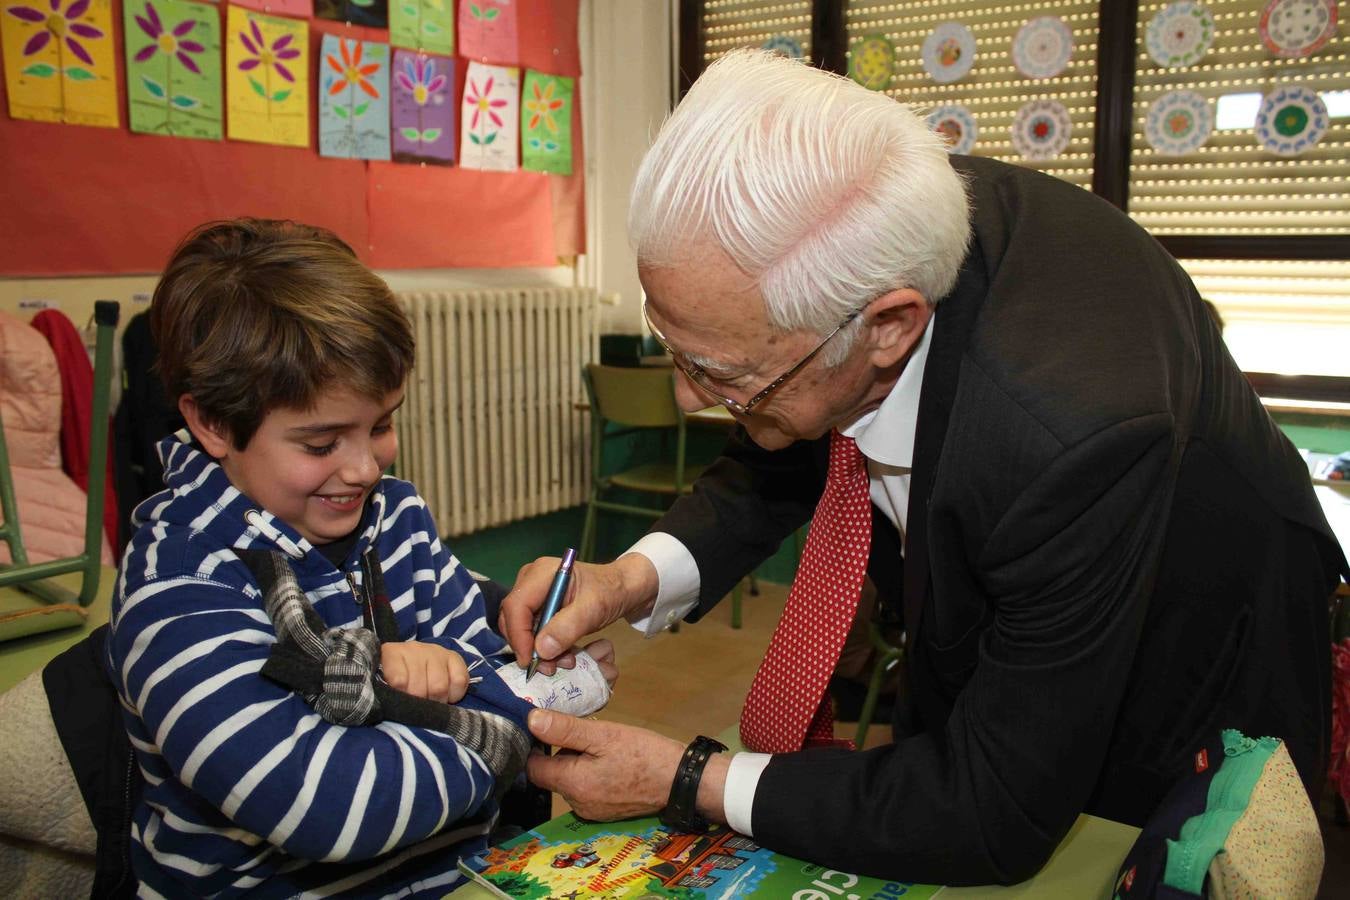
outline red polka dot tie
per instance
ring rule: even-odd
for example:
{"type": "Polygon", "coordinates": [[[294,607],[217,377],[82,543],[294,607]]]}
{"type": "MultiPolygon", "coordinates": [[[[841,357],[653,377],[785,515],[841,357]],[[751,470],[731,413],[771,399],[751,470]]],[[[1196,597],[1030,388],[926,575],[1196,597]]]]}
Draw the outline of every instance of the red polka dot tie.
{"type": "Polygon", "coordinates": [[[833,707],[825,690],[853,621],[864,578],[871,541],[871,514],[866,460],[853,439],[832,431],[827,482],[813,518],[797,572],[781,618],[747,696],[740,723],[741,741],[746,748],[759,752],[791,752],[810,746],[853,743],[833,739],[833,707]]]}

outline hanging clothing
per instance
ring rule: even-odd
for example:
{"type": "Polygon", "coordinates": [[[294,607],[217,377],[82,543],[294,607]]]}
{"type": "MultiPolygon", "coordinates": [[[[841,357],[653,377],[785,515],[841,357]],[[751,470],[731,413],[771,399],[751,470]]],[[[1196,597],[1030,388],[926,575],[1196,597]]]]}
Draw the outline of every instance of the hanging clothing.
{"type": "MultiPolygon", "coordinates": [[[[89,472],[90,429],[93,411],[93,370],[82,337],[70,319],[58,310],[48,309],[35,315],[31,323],[47,340],[56,356],[61,380],[61,421],[60,444],[63,469],[82,490],[88,491],[89,472]]],[[[109,543],[117,547],[117,523],[118,509],[114,478],[112,449],[110,441],[106,455],[103,509],[103,527],[109,543]]]]}

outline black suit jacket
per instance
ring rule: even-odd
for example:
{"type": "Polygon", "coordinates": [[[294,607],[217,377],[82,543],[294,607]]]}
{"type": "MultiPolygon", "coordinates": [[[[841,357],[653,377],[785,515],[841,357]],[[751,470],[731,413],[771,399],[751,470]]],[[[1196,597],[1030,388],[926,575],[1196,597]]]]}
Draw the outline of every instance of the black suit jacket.
{"type": "MultiPolygon", "coordinates": [[[[776,756],[762,773],[753,807],[753,835],[766,846],[840,869],[891,878],[954,884],[1019,881],[1039,869],[1081,811],[1139,824],[1189,763],[1190,750],[1220,727],[1284,737],[1309,788],[1321,785],[1329,726],[1329,644],[1326,602],[1344,562],[1312,491],[1306,468],[1233,363],[1188,277],[1160,246],[1125,216],[1084,190],[1034,172],[982,159],[953,158],[973,198],[974,240],[956,287],[937,307],[920,400],[904,562],[893,527],[875,528],[870,570],[884,602],[901,604],[908,631],[908,696],[896,709],[894,744],[866,752],[816,750],[776,756]]],[[[810,515],[824,485],[827,438],[766,453],[742,434],[656,527],[685,542],[700,566],[701,594],[696,620],[810,515]]]]}

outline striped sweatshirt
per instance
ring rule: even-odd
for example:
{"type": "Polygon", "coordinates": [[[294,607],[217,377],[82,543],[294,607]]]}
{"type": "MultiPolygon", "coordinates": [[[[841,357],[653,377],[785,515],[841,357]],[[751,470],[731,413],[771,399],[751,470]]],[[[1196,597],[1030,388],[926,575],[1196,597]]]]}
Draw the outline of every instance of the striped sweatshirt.
{"type": "MultiPolygon", "coordinates": [[[[510,654],[485,623],[480,592],[468,570],[442,546],[424,503],[410,484],[387,476],[371,495],[356,544],[338,568],[295,531],[234,488],[221,468],[182,431],[159,444],[167,489],[142,503],[134,515],[138,529],[123,558],[113,601],[107,663],[146,787],[132,824],[132,854],[141,896],[444,896],[458,881],[456,859],[484,849],[497,812],[492,774],[479,756],[442,733],[395,723],[350,727],[329,724],[301,697],[260,675],[276,637],[253,577],[233,549],[277,549],[286,554],[310,603],[328,626],[360,627],[361,555],[374,544],[401,638],[439,644],[461,654],[468,663],[489,658],[474,674],[493,668],[510,654]]],[[[460,704],[501,712],[522,725],[528,708],[489,674],[460,704]]]]}

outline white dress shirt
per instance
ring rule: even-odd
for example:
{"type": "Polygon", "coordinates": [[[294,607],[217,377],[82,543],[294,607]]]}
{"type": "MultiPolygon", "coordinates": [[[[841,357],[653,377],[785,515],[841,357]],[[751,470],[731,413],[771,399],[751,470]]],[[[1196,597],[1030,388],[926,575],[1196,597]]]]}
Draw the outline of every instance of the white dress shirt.
{"type": "MultiPolygon", "coordinates": [[[[896,527],[903,543],[905,531],[920,391],[932,332],[931,320],[891,391],[877,409],[867,413],[840,431],[855,439],[867,460],[871,500],[896,527]]],[[[657,598],[650,609],[629,621],[649,638],[682,619],[696,604],[700,586],[698,567],[691,553],[677,538],[663,532],[651,532],[639,540],[628,552],[646,556],[657,570],[659,582],[657,598]]],[[[771,758],[771,754],[740,752],[733,755],[725,782],[724,805],[728,824],[737,831],[750,837],[753,800],[760,774],[771,758]]]]}

